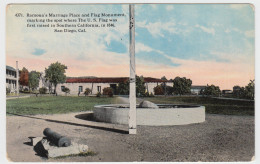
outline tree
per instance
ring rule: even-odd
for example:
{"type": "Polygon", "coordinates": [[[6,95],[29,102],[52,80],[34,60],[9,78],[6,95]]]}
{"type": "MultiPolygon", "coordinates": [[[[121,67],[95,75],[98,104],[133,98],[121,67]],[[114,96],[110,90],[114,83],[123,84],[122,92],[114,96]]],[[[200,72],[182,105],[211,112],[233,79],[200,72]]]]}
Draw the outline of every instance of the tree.
{"type": "Polygon", "coordinates": [[[136,96],[144,96],[145,94],[145,85],[144,78],[145,77],[141,76],[140,77],[136,75],[136,96]]]}
{"type": "Polygon", "coordinates": [[[154,94],[157,95],[164,95],[164,91],[162,86],[161,85],[157,85],[159,86],[154,87],[154,94]]]}
{"type": "Polygon", "coordinates": [[[254,99],[255,91],[255,80],[250,80],[249,84],[248,85],[244,87],[236,86],[233,87],[233,93],[234,97],[249,99],[254,99]]]}
{"type": "MultiPolygon", "coordinates": [[[[144,96],[145,94],[145,85],[144,78],[145,77],[141,76],[140,77],[136,75],[136,95],[139,96],[144,96]]],[[[129,94],[129,79],[128,81],[119,83],[118,88],[117,87],[118,94],[127,95],[129,94]]]]}
{"type": "Polygon", "coordinates": [[[245,87],[245,91],[246,93],[245,97],[250,99],[254,99],[255,91],[255,80],[250,80],[250,83],[245,87]]]}
{"type": "Polygon", "coordinates": [[[118,89],[117,87],[118,94],[123,95],[129,95],[129,81],[125,81],[127,82],[120,82],[118,85],[118,89]]]}
{"type": "Polygon", "coordinates": [[[174,93],[178,95],[182,95],[185,94],[190,93],[191,86],[192,84],[192,80],[188,79],[184,78],[186,77],[180,78],[181,77],[176,77],[173,81],[173,87],[172,89],[174,93]]]}
{"type": "Polygon", "coordinates": [[[39,85],[39,83],[40,73],[36,71],[32,71],[29,73],[29,77],[28,84],[30,89],[35,90],[39,85]]]}
{"type": "Polygon", "coordinates": [[[173,87],[169,86],[168,87],[166,83],[169,81],[171,82],[174,80],[170,79],[172,80],[166,80],[168,79],[164,76],[160,79],[165,81],[161,84],[161,86],[163,90],[164,95],[172,95],[173,91],[173,87]]]}
{"type": "Polygon", "coordinates": [[[52,85],[54,86],[54,94],[56,94],[57,96],[56,89],[58,83],[63,83],[67,80],[66,79],[65,71],[67,68],[68,67],[58,62],[54,63],[52,63],[48,68],[47,70],[45,67],[45,76],[46,80],[48,80],[51,84],[52,85]]]}
{"type": "Polygon", "coordinates": [[[22,86],[28,86],[29,80],[29,72],[28,71],[24,66],[20,73],[19,84],[22,86]]]}
{"type": "Polygon", "coordinates": [[[204,90],[203,92],[202,90],[202,94],[204,95],[211,96],[219,96],[221,93],[221,89],[220,91],[219,86],[211,85],[207,85],[204,90]]]}
{"type": "Polygon", "coordinates": [[[237,85],[233,87],[233,96],[239,98],[241,97],[241,87],[237,85]]]}
{"type": "Polygon", "coordinates": [[[167,79],[164,75],[162,78],[161,76],[161,80],[163,80],[167,81],[167,79]]]}

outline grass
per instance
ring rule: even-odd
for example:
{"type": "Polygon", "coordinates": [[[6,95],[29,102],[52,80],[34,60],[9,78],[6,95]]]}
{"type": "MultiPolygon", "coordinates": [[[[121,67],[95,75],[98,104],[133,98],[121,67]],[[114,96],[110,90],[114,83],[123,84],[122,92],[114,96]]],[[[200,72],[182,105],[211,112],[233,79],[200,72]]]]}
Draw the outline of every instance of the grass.
{"type": "MultiPolygon", "coordinates": [[[[16,97],[18,95],[15,93],[9,93],[5,95],[8,97],[16,97]]],[[[31,95],[29,93],[19,93],[19,96],[31,95]]]]}
{"type": "Polygon", "coordinates": [[[94,106],[100,104],[110,104],[114,102],[115,98],[103,97],[97,98],[99,97],[80,97],[60,96],[50,96],[46,97],[35,97],[25,98],[11,99],[6,101],[6,110],[7,114],[22,114],[26,115],[47,114],[58,114],[74,112],[86,111],[93,110],[94,106]]]}
{"type": "MultiPolygon", "coordinates": [[[[6,108],[7,114],[22,114],[26,115],[47,114],[58,114],[84,111],[93,110],[94,106],[100,104],[109,104],[116,103],[115,98],[103,97],[90,97],[56,96],[48,96],[46,97],[35,97],[15,99],[11,99],[6,101],[6,108]]],[[[202,105],[206,107],[206,113],[213,114],[238,115],[245,115],[254,116],[254,109],[255,109],[253,101],[226,100],[203,97],[188,97],[150,97],[145,99],[158,104],[191,104],[202,105]]]]}
{"type": "Polygon", "coordinates": [[[249,101],[229,100],[218,99],[206,97],[150,97],[148,98],[144,98],[147,100],[153,102],[157,104],[191,104],[202,105],[206,107],[206,113],[213,114],[237,115],[247,115],[254,116],[254,101],[249,101]]]}

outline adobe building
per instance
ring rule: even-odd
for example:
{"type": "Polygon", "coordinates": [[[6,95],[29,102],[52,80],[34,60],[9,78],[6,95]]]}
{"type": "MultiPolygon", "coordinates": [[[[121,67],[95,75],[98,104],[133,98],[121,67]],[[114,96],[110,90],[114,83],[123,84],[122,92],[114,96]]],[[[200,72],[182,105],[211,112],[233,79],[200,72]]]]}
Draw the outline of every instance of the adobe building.
{"type": "Polygon", "coordinates": [[[10,89],[10,93],[12,93],[16,92],[17,84],[16,85],[17,77],[17,70],[10,66],[6,65],[6,88],[10,89]]]}
{"type": "MultiPolygon", "coordinates": [[[[65,87],[70,89],[70,94],[73,95],[84,94],[85,89],[88,88],[92,91],[90,94],[94,95],[98,93],[98,92],[102,93],[104,88],[108,87],[112,88],[114,93],[116,93],[116,89],[119,84],[119,83],[123,83],[128,81],[130,79],[127,77],[68,77],[65,83],[59,84],[57,86],[56,91],[58,95],[61,95],[66,94],[62,91],[65,87]]],[[[145,86],[146,88],[146,92],[155,94],[153,88],[163,83],[165,83],[169,86],[173,86],[173,83],[171,82],[155,78],[148,77],[144,77],[145,86]]]]}

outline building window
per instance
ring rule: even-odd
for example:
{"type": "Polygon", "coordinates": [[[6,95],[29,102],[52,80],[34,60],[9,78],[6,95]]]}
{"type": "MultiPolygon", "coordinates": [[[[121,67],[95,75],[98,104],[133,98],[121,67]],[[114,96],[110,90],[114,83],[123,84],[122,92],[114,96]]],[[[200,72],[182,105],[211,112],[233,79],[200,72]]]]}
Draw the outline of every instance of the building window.
{"type": "Polygon", "coordinates": [[[79,92],[83,92],[83,87],[81,86],[79,86],[79,92]]]}
{"type": "Polygon", "coordinates": [[[66,86],[61,86],[61,91],[64,91],[65,87],[66,86]]]}
{"type": "Polygon", "coordinates": [[[99,91],[101,94],[101,86],[97,86],[98,93],[99,91]]]}

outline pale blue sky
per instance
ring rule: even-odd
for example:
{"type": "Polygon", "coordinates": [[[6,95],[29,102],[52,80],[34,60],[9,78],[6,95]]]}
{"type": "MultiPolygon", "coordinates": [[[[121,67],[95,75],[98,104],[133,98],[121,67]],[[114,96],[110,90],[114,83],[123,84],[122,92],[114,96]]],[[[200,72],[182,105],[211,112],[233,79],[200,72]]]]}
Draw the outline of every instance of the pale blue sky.
{"type": "MultiPolygon", "coordinates": [[[[223,89],[230,89],[235,85],[246,86],[250,79],[254,79],[254,42],[255,38],[254,19],[254,9],[248,4],[142,4],[135,5],[136,41],[136,69],[138,75],[150,76],[159,78],[165,76],[169,79],[174,78],[177,76],[191,78],[194,85],[200,85],[213,84],[218,85],[223,89]]],[[[7,64],[13,66],[16,60],[20,61],[21,67],[25,66],[30,70],[35,70],[42,71],[51,63],[58,61],[68,66],[67,76],[129,76],[129,5],[99,5],[12,5],[7,8],[7,46],[6,50],[7,60],[7,64]],[[118,18],[118,22],[115,28],[98,29],[88,28],[86,33],[54,33],[52,29],[40,28],[26,28],[26,17],[20,18],[14,17],[15,13],[22,13],[25,15],[28,13],[92,13],[123,13],[127,16],[118,18]]]]}

